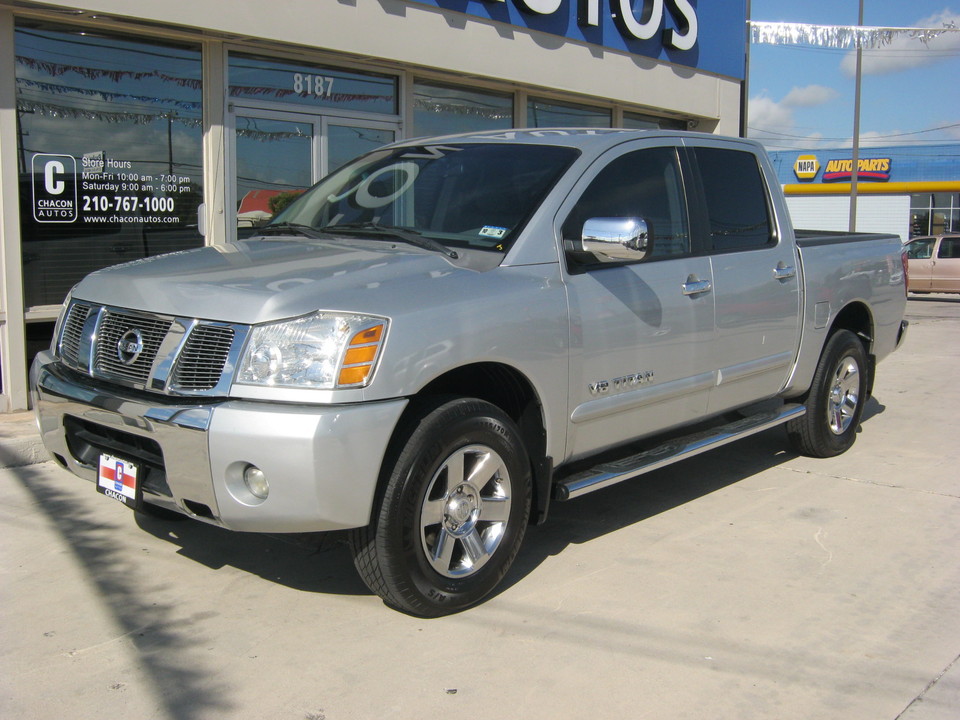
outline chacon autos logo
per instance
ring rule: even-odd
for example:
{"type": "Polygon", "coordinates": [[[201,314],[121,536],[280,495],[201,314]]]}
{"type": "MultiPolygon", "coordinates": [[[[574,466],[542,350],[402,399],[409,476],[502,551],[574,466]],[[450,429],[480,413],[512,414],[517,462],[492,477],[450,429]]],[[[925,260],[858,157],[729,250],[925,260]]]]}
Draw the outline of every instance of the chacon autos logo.
{"type": "Polygon", "coordinates": [[[72,223],[78,219],[78,205],[76,175],[76,159],[69,155],[39,153],[34,155],[31,162],[33,199],[33,216],[38,223],[72,223]]]}

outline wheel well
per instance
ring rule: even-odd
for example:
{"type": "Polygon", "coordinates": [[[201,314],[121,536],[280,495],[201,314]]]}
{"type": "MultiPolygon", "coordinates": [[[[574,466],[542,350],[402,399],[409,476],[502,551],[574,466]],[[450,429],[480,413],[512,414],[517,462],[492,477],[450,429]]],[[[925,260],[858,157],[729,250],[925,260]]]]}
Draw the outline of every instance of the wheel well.
{"type": "Polygon", "coordinates": [[[479,398],[497,406],[516,422],[521,431],[526,446],[531,454],[545,452],[545,431],[540,403],[532,386],[524,376],[513,368],[498,363],[479,363],[455,369],[432,381],[417,394],[418,398],[442,395],[454,395],[479,398]]]}
{"type": "Polygon", "coordinates": [[[532,522],[539,524],[545,520],[549,502],[552,471],[550,460],[546,456],[546,433],[542,408],[538,395],[527,378],[514,368],[499,363],[477,363],[452,370],[432,381],[411,399],[411,405],[415,406],[421,401],[440,396],[456,396],[477,398],[495,405],[508,415],[518,426],[531,463],[534,489],[532,522]]]}
{"type": "Polygon", "coordinates": [[[841,329],[846,329],[858,335],[864,343],[868,353],[871,349],[873,338],[873,319],[869,309],[863,304],[858,302],[849,304],[839,312],[833,322],[829,335],[841,329]]]}
{"type": "Polygon", "coordinates": [[[872,396],[876,365],[876,358],[872,351],[874,336],[873,318],[868,307],[862,303],[856,302],[848,305],[841,310],[833,321],[828,337],[832,335],[839,330],[844,329],[851,331],[861,339],[868,359],[867,376],[867,397],[872,396]]]}

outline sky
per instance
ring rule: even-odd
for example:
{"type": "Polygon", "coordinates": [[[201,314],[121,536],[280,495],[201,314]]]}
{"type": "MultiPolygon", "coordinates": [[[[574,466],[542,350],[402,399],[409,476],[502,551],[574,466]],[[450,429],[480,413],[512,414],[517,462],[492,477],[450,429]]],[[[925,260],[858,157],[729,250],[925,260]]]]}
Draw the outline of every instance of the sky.
{"type": "MultiPolygon", "coordinates": [[[[924,44],[920,40],[903,38],[879,50],[864,51],[861,99],[861,146],[960,143],[960,0],[864,0],[864,25],[870,27],[914,27],[939,28],[951,23],[959,29],[924,44]]],[[[749,75],[748,136],[762,141],[771,150],[798,150],[850,146],[854,128],[855,52],[823,47],[752,44],[750,48],[749,75]]],[[[750,0],[751,21],[856,26],[860,0],[750,0]]]]}

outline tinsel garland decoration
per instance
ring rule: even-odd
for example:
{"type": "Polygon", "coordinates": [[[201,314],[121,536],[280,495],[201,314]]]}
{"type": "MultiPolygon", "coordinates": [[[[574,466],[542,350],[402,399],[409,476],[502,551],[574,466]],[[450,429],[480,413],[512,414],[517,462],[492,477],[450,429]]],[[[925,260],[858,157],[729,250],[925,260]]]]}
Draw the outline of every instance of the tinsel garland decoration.
{"type": "Polygon", "coordinates": [[[488,119],[499,120],[512,118],[512,113],[508,110],[471,106],[455,103],[446,103],[436,100],[429,100],[415,97],[414,104],[415,108],[433,113],[479,116],[488,119]]]}
{"type": "Polygon", "coordinates": [[[51,95],[79,95],[98,99],[105,102],[115,102],[130,101],[153,104],[172,105],[182,110],[199,112],[201,108],[201,102],[186,101],[116,92],[112,92],[104,90],[83,88],[62,85],[23,78],[16,78],[17,87],[30,88],[51,95]]]}
{"type": "Polygon", "coordinates": [[[797,23],[749,21],[751,41],[755,44],[802,45],[840,49],[878,49],[889,45],[897,38],[906,38],[915,39],[925,44],[945,34],[960,32],[960,28],[952,25],[939,28],[840,26],[797,23]]]}
{"type": "Polygon", "coordinates": [[[146,125],[158,120],[170,120],[189,127],[197,128],[202,126],[202,119],[186,117],[175,113],[156,113],[108,112],[100,110],[94,110],[20,99],[17,103],[17,110],[22,113],[26,113],[49,117],[95,120],[112,124],[123,123],[131,123],[139,125],[146,125]]]}

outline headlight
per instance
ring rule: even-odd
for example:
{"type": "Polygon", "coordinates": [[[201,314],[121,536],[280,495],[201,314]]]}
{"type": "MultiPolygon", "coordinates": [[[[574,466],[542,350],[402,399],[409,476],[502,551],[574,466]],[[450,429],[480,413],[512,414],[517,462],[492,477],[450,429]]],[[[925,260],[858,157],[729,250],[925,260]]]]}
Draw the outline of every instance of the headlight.
{"type": "Polygon", "coordinates": [[[326,389],[363,387],[371,382],[389,322],[386,318],[359,315],[319,312],[292,320],[256,326],[252,330],[240,363],[236,381],[241,384],[326,389]]]}

